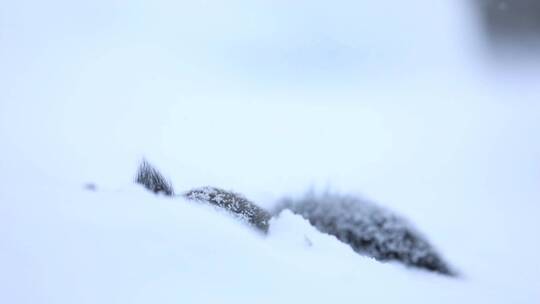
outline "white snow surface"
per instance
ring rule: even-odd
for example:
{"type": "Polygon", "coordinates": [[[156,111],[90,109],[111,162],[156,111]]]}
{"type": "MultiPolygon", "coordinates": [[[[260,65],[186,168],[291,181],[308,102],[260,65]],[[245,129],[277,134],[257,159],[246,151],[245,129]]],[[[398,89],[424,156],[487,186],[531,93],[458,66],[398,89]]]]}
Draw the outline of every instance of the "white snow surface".
{"type": "Polygon", "coordinates": [[[2,3],[0,18],[0,303],[350,303],[540,303],[540,220],[540,66],[530,63],[499,64],[488,56],[465,1],[329,1],[122,1],[19,0],[2,3]],[[322,234],[288,211],[272,221],[268,236],[257,233],[223,212],[193,202],[156,196],[133,184],[134,172],[143,156],[155,164],[180,192],[205,185],[231,189],[268,208],[285,195],[299,196],[310,189],[359,194],[407,217],[462,275],[453,279],[391,263],[384,264],[356,254],[333,237],[322,234]],[[84,189],[85,183],[96,183],[96,192],[84,189]]]}
{"type": "Polygon", "coordinates": [[[214,208],[178,198],[157,197],[136,186],[119,191],[92,191],[54,187],[37,186],[31,191],[23,187],[2,192],[2,203],[3,229],[0,255],[2,268],[1,295],[3,303],[209,303],[217,302],[242,303],[311,302],[315,303],[351,301],[360,298],[366,301],[397,302],[401,301],[454,303],[471,301],[485,302],[497,299],[502,302],[520,298],[519,294],[495,299],[485,282],[468,279],[451,279],[427,272],[410,270],[396,264],[383,264],[357,254],[333,237],[319,233],[305,220],[287,210],[272,221],[269,236],[264,236],[214,208]]]}

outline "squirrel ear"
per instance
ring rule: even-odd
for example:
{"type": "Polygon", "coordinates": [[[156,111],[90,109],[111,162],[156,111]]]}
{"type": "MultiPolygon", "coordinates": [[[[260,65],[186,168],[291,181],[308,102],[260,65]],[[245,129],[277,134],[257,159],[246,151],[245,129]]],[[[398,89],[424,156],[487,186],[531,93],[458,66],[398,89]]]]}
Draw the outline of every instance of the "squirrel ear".
{"type": "Polygon", "coordinates": [[[142,185],[147,189],[155,193],[162,193],[168,196],[174,196],[174,190],[171,183],[156,169],[145,159],[143,158],[136,174],[135,182],[142,185]]]}

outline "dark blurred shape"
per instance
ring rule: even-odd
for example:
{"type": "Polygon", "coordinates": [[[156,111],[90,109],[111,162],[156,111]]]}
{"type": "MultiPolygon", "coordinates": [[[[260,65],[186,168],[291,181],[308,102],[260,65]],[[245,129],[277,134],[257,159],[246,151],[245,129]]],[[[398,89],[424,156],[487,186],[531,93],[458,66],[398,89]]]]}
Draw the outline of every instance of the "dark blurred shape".
{"type": "Polygon", "coordinates": [[[491,49],[496,52],[509,49],[516,50],[534,55],[540,55],[540,14],[540,0],[476,0],[475,5],[479,13],[481,24],[485,33],[491,49]]]}
{"type": "Polygon", "coordinates": [[[83,188],[89,191],[97,191],[97,185],[93,183],[87,183],[83,185],[83,188]]]}
{"type": "Polygon", "coordinates": [[[140,165],[136,174],[135,182],[142,185],[147,189],[157,194],[163,194],[167,196],[171,196],[175,194],[171,183],[156,169],[147,161],[143,159],[140,165]]]}

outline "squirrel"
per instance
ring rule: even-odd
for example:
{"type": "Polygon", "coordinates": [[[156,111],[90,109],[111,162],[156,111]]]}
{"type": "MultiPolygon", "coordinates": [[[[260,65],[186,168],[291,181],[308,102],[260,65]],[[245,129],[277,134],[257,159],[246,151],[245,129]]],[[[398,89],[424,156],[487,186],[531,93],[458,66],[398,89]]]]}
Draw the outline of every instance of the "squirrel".
{"type": "Polygon", "coordinates": [[[272,212],[267,211],[240,194],[214,187],[201,187],[176,195],[171,182],[144,159],[139,167],[134,181],[154,193],[171,197],[180,196],[188,200],[212,205],[225,210],[257,230],[265,234],[268,232],[270,219],[286,208],[306,219],[316,228],[323,233],[332,235],[342,242],[348,244],[353,250],[359,254],[371,257],[379,261],[397,261],[409,266],[431,271],[450,276],[457,276],[456,272],[447,264],[430,243],[403,218],[373,203],[362,200],[355,197],[328,193],[317,195],[310,193],[300,200],[286,199],[282,200],[272,212]]]}

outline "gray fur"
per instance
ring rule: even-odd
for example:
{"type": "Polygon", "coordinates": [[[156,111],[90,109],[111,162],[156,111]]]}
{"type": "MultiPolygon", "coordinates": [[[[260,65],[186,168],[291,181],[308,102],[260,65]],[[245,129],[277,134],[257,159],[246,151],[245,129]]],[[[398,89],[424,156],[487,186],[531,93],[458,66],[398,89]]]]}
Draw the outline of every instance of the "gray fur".
{"type": "Polygon", "coordinates": [[[309,194],[299,200],[285,199],[278,206],[274,212],[278,212],[284,209],[289,209],[305,218],[320,231],[335,236],[344,243],[348,244],[359,254],[369,256],[381,261],[399,261],[409,266],[416,267],[452,276],[456,274],[438,253],[430,243],[403,218],[379,206],[352,196],[347,196],[327,193],[322,195],[309,194]]]}
{"type": "Polygon", "coordinates": [[[191,200],[205,202],[209,203],[227,210],[253,226],[266,233],[268,231],[270,216],[269,212],[263,209],[239,194],[214,187],[204,187],[191,190],[184,194],[185,197],[191,200]]]}
{"type": "MultiPolygon", "coordinates": [[[[268,231],[270,216],[269,212],[263,209],[239,194],[213,187],[201,187],[203,188],[193,189],[181,195],[189,200],[208,203],[219,207],[228,211],[240,219],[265,233],[268,231]]],[[[167,196],[174,197],[174,190],[171,183],[156,169],[147,161],[143,160],[137,172],[135,182],[141,184],[147,189],[157,194],[161,193],[167,196]]]]}
{"type": "Polygon", "coordinates": [[[157,194],[161,193],[167,196],[174,196],[174,190],[170,181],[165,178],[158,170],[153,167],[150,163],[143,159],[139,167],[136,175],[135,182],[142,185],[147,189],[157,194]]]}

